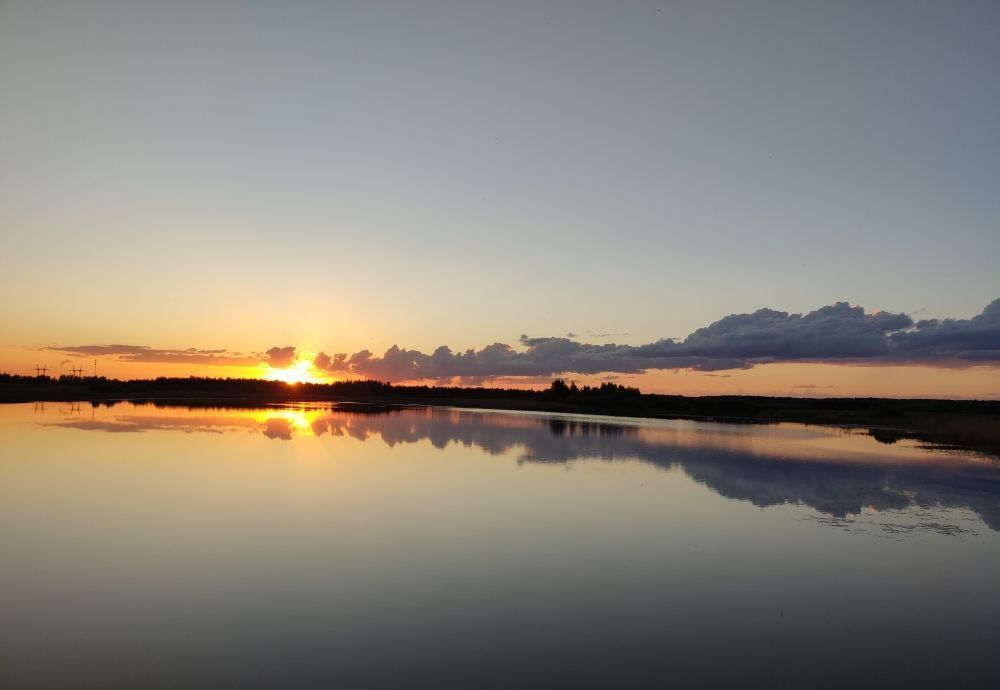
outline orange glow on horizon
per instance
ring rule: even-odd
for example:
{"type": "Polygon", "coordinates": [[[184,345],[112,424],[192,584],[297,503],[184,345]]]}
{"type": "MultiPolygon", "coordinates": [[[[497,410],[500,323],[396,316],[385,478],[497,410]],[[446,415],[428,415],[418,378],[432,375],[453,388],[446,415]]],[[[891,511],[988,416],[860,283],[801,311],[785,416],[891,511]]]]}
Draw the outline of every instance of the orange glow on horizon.
{"type": "MultiPolygon", "coordinates": [[[[593,374],[561,374],[562,378],[580,385],[599,385],[606,380],[638,388],[643,392],[686,395],[769,395],[811,397],[867,397],[1000,399],[1000,366],[993,365],[953,368],[918,365],[867,365],[840,363],[776,362],[745,369],[705,372],[689,370],[653,370],[643,373],[613,375],[593,374]]],[[[340,380],[366,378],[366,374],[346,373],[331,374],[314,366],[314,351],[300,352],[288,368],[273,367],[263,362],[232,365],[213,365],[202,363],[128,361],[108,356],[98,357],[98,376],[125,380],[170,377],[244,378],[282,381],[293,386],[302,383],[333,383],[340,380]]],[[[50,376],[68,375],[74,365],[85,364],[85,377],[92,373],[93,359],[74,358],[38,348],[0,344],[0,372],[31,377],[36,365],[47,365],[50,376]]],[[[502,377],[485,382],[487,387],[547,388],[555,376],[502,377]]],[[[439,381],[425,380],[410,383],[441,385],[439,381]]]]}
{"type": "Polygon", "coordinates": [[[282,381],[290,385],[302,383],[328,383],[332,380],[313,365],[313,357],[305,357],[296,361],[287,368],[275,368],[265,364],[259,378],[275,381],[282,381]]]}

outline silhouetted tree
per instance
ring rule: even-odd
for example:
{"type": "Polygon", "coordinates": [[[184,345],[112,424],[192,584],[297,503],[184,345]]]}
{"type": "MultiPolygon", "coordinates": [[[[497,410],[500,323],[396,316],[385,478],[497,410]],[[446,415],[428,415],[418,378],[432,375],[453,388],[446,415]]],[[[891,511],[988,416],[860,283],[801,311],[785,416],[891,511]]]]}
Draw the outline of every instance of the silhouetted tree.
{"type": "Polygon", "coordinates": [[[562,400],[568,397],[570,393],[570,388],[562,378],[557,378],[552,381],[549,388],[546,392],[548,397],[559,400],[562,400]]]}

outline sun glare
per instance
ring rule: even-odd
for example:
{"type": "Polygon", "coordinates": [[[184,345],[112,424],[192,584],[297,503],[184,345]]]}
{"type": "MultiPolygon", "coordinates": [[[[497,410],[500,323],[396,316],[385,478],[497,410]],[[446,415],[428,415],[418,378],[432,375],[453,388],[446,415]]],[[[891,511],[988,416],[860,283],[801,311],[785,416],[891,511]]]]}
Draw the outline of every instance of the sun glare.
{"type": "Polygon", "coordinates": [[[267,367],[263,373],[263,378],[276,381],[282,381],[288,384],[311,383],[325,383],[326,379],[313,365],[312,358],[304,358],[296,361],[289,367],[283,369],[279,368],[267,367]]]}
{"type": "Polygon", "coordinates": [[[299,409],[286,408],[282,409],[271,409],[261,412],[256,412],[251,415],[261,427],[277,432],[285,431],[296,436],[305,436],[314,435],[312,424],[315,419],[326,412],[321,409],[299,409]]]}

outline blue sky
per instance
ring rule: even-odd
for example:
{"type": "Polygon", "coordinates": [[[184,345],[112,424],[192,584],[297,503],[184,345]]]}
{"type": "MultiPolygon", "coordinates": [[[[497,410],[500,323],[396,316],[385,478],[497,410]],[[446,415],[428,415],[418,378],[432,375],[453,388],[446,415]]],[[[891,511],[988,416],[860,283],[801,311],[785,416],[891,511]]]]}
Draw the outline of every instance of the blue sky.
{"type": "Polygon", "coordinates": [[[477,347],[527,334],[614,333],[616,341],[639,344],[685,335],[724,316],[765,307],[803,313],[840,300],[920,317],[974,317],[1000,292],[1000,3],[959,2],[273,3],[5,2],[0,6],[0,313],[8,327],[3,344],[113,342],[246,348],[293,342],[321,349],[477,347]]]}

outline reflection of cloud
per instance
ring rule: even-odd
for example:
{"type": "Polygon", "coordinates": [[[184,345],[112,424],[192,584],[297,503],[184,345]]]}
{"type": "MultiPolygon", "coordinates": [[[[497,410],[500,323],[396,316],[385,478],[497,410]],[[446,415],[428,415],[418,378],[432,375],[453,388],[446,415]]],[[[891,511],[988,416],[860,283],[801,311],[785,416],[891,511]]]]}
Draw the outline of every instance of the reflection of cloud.
{"type": "Polygon", "coordinates": [[[263,432],[266,437],[274,439],[292,440],[292,425],[289,419],[280,418],[269,418],[264,422],[263,432]]]}
{"type": "Polygon", "coordinates": [[[315,367],[333,373],[345,373],[391,381],[425,380],[478,382],[504,377],[550,376],[565,373],[637,373],[653,369],[690,369],[709,371],[745,368],[768,362],[827,362],[914,363],[954,366],[971,366],[985,363],[1000,364],[1000,298],[988,305],[980,315],[968,320],[921,321],[915,324],[909,315],[879,311],[868,313],[861,307],[841,302],[802,315],[767,309],[731,315],[695,331],[683,340],[665,339],[641,346],[581,343],[571,337],[520,337],[521,350],[503,343],[457,352],[444,345],[429,354],[394,346],[378,357],[366,349],[349,356],[343,353],[331,357],[321,352],[316,358],[315,367]]]}
{"type": "Polygon", "coordinates": [[[253,419],[237,417],[195,416],[189,415],[159,416],[121,415],[108,419],[69,418],[55,422],[41,422],[40,425],[113,432],[144,432],[154,430],[170,430],[188,432],[198,432],[221,433],[226,430],[232,430],[242,428],[254,428],[258,423],[253,419]]]}
{"type": "Polygon", "coordinates": [[[516,450],[522,463],[564,463],[594,457],[605,461],[638,460],[664,468],[677,468],[722,496],[764,507],[798,502],[837,518],[858,514],[867,507],[880,511],[926,506],[969,508],[979,514],[989,527],[1000,532],[1000,472],[995,466],[958,456],[934,455],[911,448],[887,447],[864,435],[837,436],[840,431],[794,426],[748,426],[666,422],[637,425],[609,423],[592,418],[510,413],[489,413],[442,409],[353,406],[345,409],[272,408],[193,415],[117,415],[114,419],[94,422],[76,419],[51,424],[89,430],[138,431],[146,429],[215,430],[253,428],[270,438],[288,441],[301,433],[324,437],[347,437],[362,441],[378,438],[389,447],[428,440],[437,449],[455,443],[497,455],[516,450]]]}

